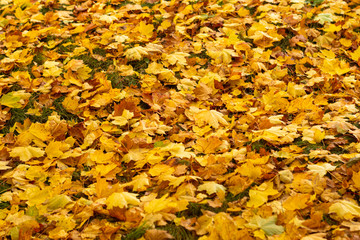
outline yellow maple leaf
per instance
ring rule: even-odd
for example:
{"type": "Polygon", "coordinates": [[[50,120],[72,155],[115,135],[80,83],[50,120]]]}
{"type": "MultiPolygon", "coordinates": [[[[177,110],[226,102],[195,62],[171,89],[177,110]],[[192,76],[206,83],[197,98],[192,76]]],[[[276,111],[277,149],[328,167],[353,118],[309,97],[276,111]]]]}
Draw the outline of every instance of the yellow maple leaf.
{"type": "Polygon", "coordinates": [[[161,211],[164,209],[166,209],[171,201],[172,200],[168,198],[168,194],[166,194],[159,199],[153,199],[145,204],[144,208],[145,212],[149,213],[153,213],[161,211]]]}
{"type": "Polygon", "coordinates": [[[154,213],[162,211],[163,212],[171,212],[182,211],[186,209],[187,209],[188,201],[184,200],[178,200],[173,197],[168,197],[168,194],[166,194],[159,199],[155,198],[148,202],[144,204],[144,209],[146,213],[154,213]]]}
{"type": "Polygon", "coordinates": [[[88,79],[91,75],[90,73],[92,70],[91,68],[85,65],[76,71],[77,75],[76,75],[80,80],[84,80],[88,79]]]}
{"type": "Polygon", "coordinates": [[[193,146],[193,148],[200,152],[207,154],[211,153],[215,153],[217,148],[222,144],[222,142],[219,138],[215,136],[212,136],[208,138],[201,138],[196,141],[196,145],[193,146]]]}
{"type": "Polygon", "coordinates": [[[45,151],[48,157],[51,158],[57,158],[61,156],[64,152],[65,151],[67,151],[70,147],[70,145],[64,142],[55,141],[51,141],[47,146],[45,149],[45,151]]]}
{"type": "Polygon", "coordinates": [[[356,189],[360,190],[360,171],[358,172],[353,172],[352,180],[353,180],[355,188],[358,188],[356,189]]]}
{"type": "Polygon", "coordinates": [[[310,199],[311,195],[309,194],[303,194],[297,193],[293,195],[288,197],[283,203],[283,207],[288,210],[294,210],[303,209],[309,206],[307,204],[310,199]]]}
{"type": "Polygon", "coordinates": [[[38,139],[42,141],[46,141],[49,140],[50,136],[50,134],[48,130],[47,130],[43,124],[39,123],[32,123],[29,129],[28,130],[33,136],[33,137],[38,139]]]}
{"type": "Polygon", "coordinates": [[[165,56],[165,58],[170,65],[173,65],[178,64],[183,66],[188,64],[185,57],[191,56],[187,53],[181,52],[176,52],[165,56]]]}
{"type": "Polygon", "coordinates": [[[59,208],[63,208],[68,204],[72,202],[71,198],[69,196],[65,195],[57,195],[48,200],[47,203],[47,209],[51,211],[59,208]]]}
{"type": "Polygon", "coordinates": [[[166,175],[170,175],[175,172],[174,168],[169,166],[165,164],[158,164],[154,166],[149,170],[149,174],[152,176],[158,176],[162,175],[162,176],[166,175]]]}
{"type": "Polygon", "coordinates": [[[138,27],[138,32],[139,30],[140,34],[146,36],[146,38],[151,38],[154,30],[154,26],[151,24],[147,24],[143,21],[141,22],[140,23],[138,27]]]}
{"type": "Polygon", "coordinates": [[[30,93],[25,93],[24,89],[19,91],[14,91],[3,95],[0,99],[0,104],[3,105],[7,106],[11,108],[20,108],[25,104],[25,100],[29,99],[31,95],[30,93]]]}
{"type": "Polygon", "coordinates": [[[360,56],[360,47],[358,48],[354,51],[355,52],[350,53],[351,59],[357,62],[359,60],[360,56]]]}
{"type": "Polygon", "coordinates": [[[288,85],[287,92],[294,98],[298,98],[296,97],[302,96],[306,94],[304,87],[304,85],[298,85],[292,82],[289,82],[288,85]]]}
{"type": "Polygon", "coordinates": [[[36,158],[44,156],[45,152],[45,151],[40,148],[29,146],[25,146],[27,147],[16,147],[11,150],[10,155],[12,157],[19,157],[21,161],[25,161],[24,162],[28,161],[32,158],[36,158]]]}
{"type": "Polygon", "coordinates": [[[255,215],[249,222],[246,226],[254,229],[259,228],[263,231],[255,233],[261,238],[263,239],[267,238],[263,235],[265,234],[269,236],[280,234],[284,232],[284,227],[279,225],[276,225],[277,217],[275,216],[271,216],[267,218],[263,218],[257,215],[255,215]]]}
{"type": "Polygon", "coordinates": [[[321,142],[325,137],[325,131],[320,127],[316,126],[309,129],[304,129],[303,134],[302,140],[304,141],[308,141],[309,143],[314,144],[321,142]]]}
{"type": "Polygon", "coordinates": [[[131,185],[133,186],[133,191],[138,191],[136,192],[142,191],[146,191],[150,183],[148,176],[146,173],[143,173],[134,177],[130,184],[131,185]]]}
{"type": "Polygon", "coordinates": [[[163,20],[161,24],[158,28],[158,31],[163,31],[169,28],[172,24],[170,20],[164,20],[164,22],[163,20]]]}
{"type": "Polygon", "coordinates": [[[111,118],[114,119],[111,123],[115,125],[122,126],[126,125],[130,119],[134,116],[134,113],[129,111],[130,110],[125,109],[122,114],[121,116],[116,116],[111,118]]]}
{"type": "Polygon", "coordinates": [[[108,164],[100,164],[96,165],[95,169],[94,169],[96,173],[100,175],[101,176],[105,176],[111,173],[117,168],[117,165],[114,163],[110,163],[108,164]]]}
{"type": "Polygon", "coordinates": [[[316,164],[310,164],[306,167],[308,168],[310,172],[312,172],[316,174],[319,174],[320,177],[324,177],[328,171],[332,171],[336,169],[336,166],[334,166],[329,163],[320,163],[316,164]]]}
{"type": "Polygon", "coordinates": [[[262,172],[261,167],[257,166],[254,166],[252,162],[249,161],[244,164],[241,165],[236,171],[240,173],[242,177],[243,176],[246,176],[250,178],[250,179],[254,179],[254,180],[261,176],[262,172]]]}
{"type": "Polygon", "coordinates": [[[203,191],[205,190],[209,196],[210,195],[216,193],[220,200],[223,200],[225,196],[226,189],[224,186],[213,181],[209,181],[211,182],[206,182],[198,186],[198,191],[203,191]]]}
{"type": "Polygon", "coordinates": [[[195,154],[191,152],[186,151],[184,145],[180,143],[179,144],[173,143],[171,143],[162,148],[162,151],[168,151],[170,152],[172,156],[183,158],[188,158],[195,157],[195,154]]]}
{"type": "Polygon", "coordinates": [[[225,49],[221,51],[208,51],[208,55],[212,58],[214,59],[215,64],[230,64],[232,60],[232,57],[234,57],[238,56],[236,52],[233,50],[229,49],[225,49]]]}
{"type": "Polygon", "coordinates": [[[68,97],[67,95],[62,103],[63,107],[69,112],[74,114],[78,113],[79,109],[78,107],[79,105],[79,98],[78,96],[72,97],[69,94],[68,97]]]}
{"type": "Polygon", "coordinates": [[[264,183],[254,189],[250,189],[249,193],[250,199],[247,203],[247,206],[256,208],[262,205],[268,201],[268,196],[273,195],[275,195],[279,193],[277,190],[273,189],[273,183],[271,182],[264,182],[264,183]]]}
{"type": "Polygon", "coordinates": [[[52,239],[60,239],[67,238],[69,234],[66,230],[60,227],[57,227],[49,231],[49,237],[52,239]]]}
{"type": "Polygon", "coordinates": [[[141,200],[137,199],[137,194],[133,193],[125,192],[117,192],[112,194],[106,199],[106,201],[107,209],[111,209],[115,207],[124,208],[124,207],[127,208],[128,206],[128,204],[133,205],[139,205],[141,200]]]}
{"type": "Polygon", "coordinates": [[[65,70],[70,70],[75,72],[79,70],[80,68],[84,66],[84,64],[83,60],[73,59],[69,61],[64,67],[65,70]]]}
{"type": "Polygon", "coordinates": [[[0,161],[0,170],[7,170],[13,168],[9,166],[6,165],[8,165],[10,161],[0,161]]]}
{"type": "MultiPolygon", "coordinates": [[[[238,225],[230,215],[229,213],[222,212],[218,212],[215,216],[211,217],[210,221],[206,221],[206,222],[201,221],[201,228],[205,228],[204,230],[210,233],[209,234],[208,236],[204,236],[198,239],[218,240],[223,239],[244,239],[240,236],[239,235],[240,231],[238,229],[238,225]]],[[[199,234],[200,233],[197,229],[197,233],[199,234]]]]}
{"type": "Polygon", "coordinates": [[[140,60],[144,57],[142,56],[147,56],[148,54],[147,49],[141,46],[137,46],[126,50],[124,53],[125,56],[129,61],[140,60]]]}
{"type": "Polygon", "coordinates": [[[350,39],[342,38],[338,41],[342,44],[342,45],[348,48],[349,47],[352,45],[352,41],[350,39]]]}
{"type": "Polygon", "coordinates": [[[55,61],[46,61],[43,65],[45,69],[43,71],[43,76],[46,77],[56,77],[61,75],[62,71],[63,70],[59,67],[60,63],[55,61]]]}
{"type": "Polygon", "coordinates": [[[196,114],[195,123],[199,126],[203,126],[204,124],[208,124],[214,128],[219,128],[220,126],[220,124],[226,126],[230,124],[224,119],[223,114],[215,110],[202,110],[196,114]]]}
{"type": "Polygon", "coordinates": [[[332,204],[329,209],[329,213],[336,213],[339,218],[349,220],[353,219],[355,217],[360,217],[360,208],[357,204],[347,200],[338,200],[338,201],[332,204]]]}
{"type": "Polygon", "coordinates": [[[26,172],[25,177],[30,180],[34,180],[38,181],[45,182],[46,179],[48,175],[44,169],[40,166],[30,166],[26,172]]]}
{"type": "Polygon", "coordinates": [[[251,141],[256,141],[260,139],[263,139],[270,142],[283,144],[284,143],[288,143],[292,142],[295,138],[299,136],[299,134],[297,134],[297,126],[292,124],[285,127],[279,126],[274,126],[268,129],[262,130],[253,131],[256,137],[251,141]]]}
{"type": "Polygon", "coordinates": [[[112,15],[101,15],[99,19],[100,20],[105,22],[109,24],[114,23],[112,22],[119,19],[115,16],[113,15],[112,15]]]}
{"type": "Polygon", "coordinates": [[[19,197],[24,200],[26,200],[28,205],[30,206],[37,205],[44,203],[47,199],[51,198],[53,193],[52,194],[52,189],[49,187],[45,187],[44,189],[40,189],[39,187],[32,185],[30,185],[25,191],[19,194],[19,197]]]}

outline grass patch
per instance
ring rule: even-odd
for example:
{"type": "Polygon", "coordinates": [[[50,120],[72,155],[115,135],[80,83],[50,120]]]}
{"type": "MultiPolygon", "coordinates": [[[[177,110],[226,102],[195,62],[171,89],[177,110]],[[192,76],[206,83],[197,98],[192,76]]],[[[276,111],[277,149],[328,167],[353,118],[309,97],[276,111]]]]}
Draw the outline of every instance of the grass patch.
{"type": "Polygon", "coordinates": [[[243,36],[240,32],[238,35],[238,39],[248,43],[252,45],[253,43],[253,39],[248,38],[245,36],[243,36]]]}
{"type": "Polygon", "coordinates": [[[10,209],[11,205],[10,202],[6,201],[7,202],[0,202],[0,209],[10,209]]]}
{"type": "Polygon", "coordinates": [[[206,50],[203,50],[199,53],[191,53],[189,57],[190,58],[194,58],[196,57],[204,59],[209,59],[211,58],[207,55],[206,50]]]}
{"type": "Polygon", "coordinates": [[[152,7],[156,5],[161,1],[158,1],[153,3],[149,2],[143,2],[141,3],[141,7],[145,8],[143,7],[147,7],[151,9],[152,9],[152,7]]]}
{"type": "MultiPolygon", "coordinates": [[[[82,60],[84,63],[86,65],[92,69],[91,74],[92,75],[97,71],[102,70],[106,71],[109,67],[109,66],[113,64],[113,60],[109,59],[105,61],[100,61],[94,58],[89,54],[83,54],[75,57],[74,57],[75,59],[82,60]]],[[[97,51],[102,54],[105,54],[101,51],[97,51]]],[[[97,54],[99,55],[101,54],[97,54]]],[[[105,53],[106,55],[106,52],[105,53]]]]}
{"type": "Polygon", "coordinates": [[[101,56],[104,57],[106,56],[106,50],[101,48],[94,48],[93,51],[93,53],[101,56]]]}
{"type": "Polygon", "coordinates": [[[354,157],[352,158],[346,163],[346,167],[350,168],[351,167],[354,165],[358,164],[360,162],[360,158],[358,157],[354,157]]]}
{"type": "Polygon", "coordinates": [[[149,227],[148,227],[143,224],[143,225],[140,226],[132,230],[132,231],[121,238],[123,240],[136,240],[140,238],[144,235],[146,231],[149,227]]]}
{"type": "Polygon", "coordinates": [[[46,56],[41,53],[37,53],[34,57],[33,59],[33,63],[31,64],[37,63],[35,64],[40,65],[44,64],[45,60],[46,62],[46,56]]]}
{"type": "Polygon", "coordinates": [[[227,202],[231,202],[238,201],[240,199],[241,199],[245,197],[249,197],[249,191],[252,187],[256,185],[257,184],[253,183],[251,185],[242,192],[236,195],[234,195],[231,193],[230,193],[226,195],[226,200],[227,202]]]}
{"type": "Polygon", "coordinates": [[[64,40],[58,48],[58,52],[62,54],[69,52],[75,51],[73,50],[77,47],[79,47],[75,44],[73,44],[66,45],[67,43],[74,43],[74,40],[70,38],[65,40],[64,40]],[[64,46],[65,44],[66,46],[64,46]]]}
{"type": "Polygon", "coordinates": [[[326,146],[321,143],[313,144],[309,143],[308,141],[304,141],[300,138],[296,138],[294,141],[294,144],[298,146],[303,148],[303,152],[306,154],[309,154],[311,150],[317,150],[317,149],[321,150],[326,148],[326,146]]]}
{"type": "Polygon", "coordinates": [[[140,61],[129,61],[127,64],[131,65],[133,67],[134,71],[139,72],[137,73],[146,74],[145,69],[147,69],[150,62],[150,59],[148,58],[144,58],[140,61]]]}
{"type": "Polygon", "coordinates": [[[306,0],[305,3],[308,4],[312,5],[314,7],[321,5],[324,1],[325,0],[306,0]]]}
{"type": "Polygon", "coordinates": [[[279,41],[273,43],[273,47],[270,48],[274,48],[279,46],[282,50],[282,51],[286,52],[285,51],[290,48],[291,50],[290,44],[289,42],[292,37],[294,37],[294,35],[292,31],[290,31],[286,30],[286,36],[279,41]]]}
{"type": "Polygon", "coordinates": [[[77,115],[67,112],[65,108],[63,107],[62,103],[64,100],[66,96],[65,95],[55,99],[55,101],[53,103],[54,109],[55,107],[54,111],[58,113],[62,120],[63,119],[69,121],[73,121],[80,122],[82,121],[77,115]]]}
{"type": "MultiPolygon", "coordinates": [[[[6,183],[7,182],[1,181],[0,184],[0,195],[10,190],[11,189],[11,185],[6,183]]],[[[6,209],[11,207],[11,206],[10,202],[6,201],[2,202],[1,200],[0,203],[0,209],[6,209]]]]}
{"type": "Polygon", "coordinates": [[[279,150],[276,147],[270,144],[266,141],[262,139],[261,140],[253,142],[252,144],[251,142],[251,147],[252,151],[254,151],[259,152],[261,148],[262,149],[265,149],[266,151],[277,150],[279,150]]]}
{"type": "Polygon", "coordinates": [[[72,177],[71,181],[76,181],[80,180],[81,174],[81,170],[78,169],[72,173],[72,177]]]}
{"type": "Polygon", "coordinates": [[[4,193],[5,192],[7,192],[11,187],[11,185],[6,183],[7,182],[1,181],[0,184],[0,195],[4,193]]]}
{"type": "MultiPolygon", "coordinates": [[[[24,109],[17,108],[13,108],[10,110],[11,116],[10,120],[6,122],[5,127],[2,129],[5,130],[7,129],[8,126],[9,128],[11,127],[16,123],[18,122],[23,123],[24,121],[28,116],[24,110],[24,109]]],[[[6,133],[8,133],[7,131],[6,133]]]]}
{"type": "Polygon", "coordinates": [[[331,149],[330,152],[333,154],[339,154],[337,155],[341,154],[345,154],[350,152],[349,151],[338,146],[336,147],[331,149]]]}
{"type": "Polygon", "coordinates": [[[243,7],[248,10],[249,10],[250,14],[250,15],[254,15],[257,9],[257,7],[245,6],[243,7]]]}
{"type": "Polygon", "coordinates": [[[191,202],[188,204],[187,209],[178,213],[177,212],[177,217],[183,217],[188,218],[199,217],[203,215],[203,210],[211,211],[215,213],[226,212],[226,210],[229,206],[228,205],[229,202],[233,202],[249,196],[249,191],[252,187],[256,185],[256,183],[252,183],[251,185],[242,192],[236,195],[231,194],[231,193],[227,194],[224,201],[222,206],[218,208],[214,208],[206,204],[193,203],[191,202]]]}
{"type": "Polygon", "coordinates": [[[82,121],[78,116],[73,114],[66,111],[62,104],[62,103],[66,96],[62,96],[54,100],[52,109],[45,107],[41,109],[41,114],[42,115],[38,116],[27,114],[27,110],[34,107],[34,102],[38,100],[39,94],[37,93],[33,93],[29,100],[28,104],[23,108],[14,108],[10,109],[11,117],[0,131],[0,133],[5,134],[10,133],[10,128],[14,126],[16,122],[23,123],[28,117],[31,122],[35,122],[44,123],[48,120],[48,118],[54,111],[58,113],[61,119],[69,121],[73,121],[80,122],[82,121]]]}
{"type": "Polygon", "coordinates": [[[324,213],[323,218],[322,220],[326,222],[327,224],[332,225],[338,225],[339,223],[339,222],[331,218],[329,214],[325,214],[324,213]]]}
{"type": "Polygon", "coordinates": [[[139,79],[136,75],[124,76],[126,77],[121,76],[118,72],[113,72],[106,75],[108,80],[110,80],[113,88],[116,88],[123,89],[127,87],[135,86],[139,86],[139,79]]]}
{"type": "Polygon", "coordinates": [[[185,210],[178,213],[177,214],[178,217],[183,217],[188,218],[199,217],[203,215],[202,209],[203,210],[210,211],[215,213],[226,212],[226,210],[228,207],[228,203],[226,200],[221,207],[216,208],[212,207],[207,204],[203,204],[195,203],[190,202],[187,207],[188,209],[185,210]]]}
{"type": "Polygon", "coordinates": [[[43,7],[38,11],[42,14],[45,15],[47,12],[54,11],[54,9],[47,7],[43,7]]]}
{"type": "Polygon", "coordinates": [[[172,223],[165,225],[166,226],[157,227],[157,229],[164,230],[166,231],[174,237],[174,239],[179,240],[193,240],[197,239],[195,233],[188,230],[181,226],[177,226],[176,224],[172,222],[172,223]]]}

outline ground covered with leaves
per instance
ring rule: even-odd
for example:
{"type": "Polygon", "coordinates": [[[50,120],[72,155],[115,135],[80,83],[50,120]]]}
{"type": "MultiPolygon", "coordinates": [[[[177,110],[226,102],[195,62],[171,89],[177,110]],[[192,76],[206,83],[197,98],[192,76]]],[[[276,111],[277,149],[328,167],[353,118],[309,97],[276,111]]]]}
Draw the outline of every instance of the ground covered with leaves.
{"type": "Polygon", "coordinates": [[[360,123],[360,85],[359,81],[360,47],[360,0],[237,0],[207,1],[101,0],[97,1],[51,0],[0,0],[0,174],[0,238],[5,239],[190,239],[300,239],[305,240],[338,239],[359,239],[360,229],[360,123]]]}

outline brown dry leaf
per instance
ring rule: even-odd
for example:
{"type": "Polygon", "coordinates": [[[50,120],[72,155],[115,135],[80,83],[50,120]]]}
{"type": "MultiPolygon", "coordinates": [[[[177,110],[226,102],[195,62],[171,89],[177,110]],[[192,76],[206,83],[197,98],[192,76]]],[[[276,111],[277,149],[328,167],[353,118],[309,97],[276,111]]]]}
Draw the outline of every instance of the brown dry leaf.
{"type": "Polygon", "coordinates": [[[164,230],[154,229],[151,229],[147,230],[144,236],[146,240],[161,240],[174,239],[174,237],[166,231],[164,230]]]}

